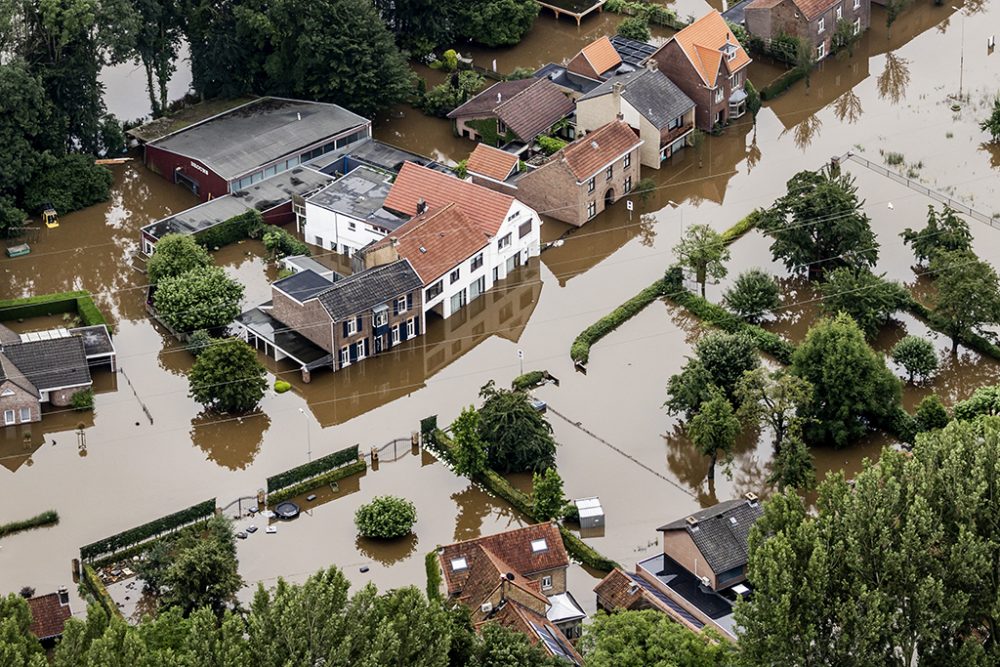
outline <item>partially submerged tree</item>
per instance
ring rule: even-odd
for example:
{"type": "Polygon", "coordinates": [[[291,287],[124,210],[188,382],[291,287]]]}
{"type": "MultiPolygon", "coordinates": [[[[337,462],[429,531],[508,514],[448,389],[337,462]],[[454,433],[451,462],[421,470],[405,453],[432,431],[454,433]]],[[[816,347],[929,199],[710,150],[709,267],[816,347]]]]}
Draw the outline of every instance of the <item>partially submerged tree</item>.
{"type": "Polygon", "coordinates": [[[986,326],[1000,322],[1000,283],[996,272],[990,264],[977,258],[971,251],[943,251],[935,254],[931,262],[931,270],[935,276],[934,284],[937,289],[937,297],[933,314],[934,318],[940,320],[943,331],[952,339],[952,355],[956,354],[960,340],[966,336],[979,333],[986,326]]]}
{"type": "Polygon", "coordinates": [[[938,367],[938,359],[934,344],[922,337],[912,335],[908,335],[903,338],[892,348],[891,359],[904,368],[907,373],[909,383],[913,383],[915,379],[924,380],[932,376],[938,367]]]}
{"type": "Polygon", "coordinates": [[[622,20],[617,27],[616,34],[631,39],[643,42],[648,42],[651,38],[648,21],[644,15],[628,16],[622,20]]]}
{"type": "Polygon", "coordinates": [[[155,284],[162,278],[175,277],[194,269],[212,266],[213,262],[208,252],[196,242],[193,236],[180,234],[168,234],[161,238],[157,243],[153,254],[147,264],[147,274],[150,283],[155,284]]]}
{"type": "Polygon", "coordinates": [[[567,500],[563,494],[563,481],[554,467],[549,467],[542,473],[537,472],[533,473],[532,488],[532,495],[534,518],[539,521],[549,521],[560,517],[567,500]]]}
{"type": "Polygon", "coordinates": [[[365,537],[381,539],[393,539],[409,534],[417,519],[415,505],[406,499],[393,496],[376,496],[370,503],[362,504],[355,513],[355,524],[360,534],[365,537]]]}
{"type": "Polygon", "coordinates": [[[484,402],[479,411],[480,419],[479,435],[487,445],[488,460],[490,467],[500,472],[517,472],[540,471],[555,465],[555,446],[551,426],[542,414],[532,407],[526,393],[496,387],[495,382],[491,381],[479,390],[484,402]]]}
{"type": "Polygon", "coordinates": [[[946,204],[940,214],[933,205],[928,205],[927,224],[920,230],[906,228],[900,235],[904,242],[910,246],[918,263],[922,265],[927,265],[936,253],[955,251],[971,252],[973,238],[967,222],[946,204]]]}
{"type": "Polygon", "coordinates": [[[993,101],[993,105],[991,115],[980,123],[980,128],[990,134],[992,143],[1000,142],[1000,94],[993,101]]]}
{"type": "Polygon", "coordinates": [[[736,388],[744,373],[759,367],[760,361],[752,341],[743,334],[732,334],[721,332],[709,332],[695,344],[695,355],[689,359],[679,374],[673,375],[668,382],[668,399],[665,406],[671,414],[683,414],[689,419],[698,411],[702,403],[710,399],[712,387],[719,389],[729,401],[738,402],[736,388]]]}
{"type": "Polygon", "coordinates": [[[755,128],[757,116],[762,106],[762,100],[760,94],[750,80],[748,78],[743,88],[747,95],[746,103],[748,111],[751,113],[755,128]]]}
{"type": "Polygon", "coordinates": [[[695,224],[687,228],[681,240],[673,249],[680,265],[694,273],[695,277],[701,288],[701,295],[705,296],[706,283],[708,279],[717,280],[723,278],[728,273],[724,263],[730,259],[730,251],[720,235],[707,225],[701,224],[695,224]]]}
{"type": "Polygon", "coordinates": [[[452,425],[452,437],[454,444],[453,455],[453,462],[456,472],[462,475],[473,477],[484,471],[487,466],[487,448],[479,434],[480,422],[479,414],[473,406],[466,407],[452,425]]]}
{"type": "Polygon", "coordinates": [[[207,408],[218,412],[233,413],[246,413],[256,408],[266,389],[265,369],[258,361],[255,350],[242,340],[232,338],[218,341],[198,355],[188,376],[190,388],[189,395],[207,408]]]}
{"type": "Polygon", "coordinates": [[[763,368],[758,368],[744,373],[736,389],[736,394],[740,408],[738,414],[742,420],[758,424],[762,422],[772,431],[774,451],[780,453],[787,437],[801,432],[804,418],[799,414],[812,399],[813,386],[806,380],[783,369],[774,371],[763,368]]]}
{"type": "Polygon", "coordinates": [[[815,468],[812,456],[807,446],[797,433],[787,438],[785,445],[776,454],[772,462],[772,470],[768,478],[768,482],[780,491],[790,488],[799,491],[808,491],[813,489],[815,485],[815,468]]]}
{"type": "Polygon", "coordinates": [[[220,267],[205,266],[192,269],[180,275],[160,279],[153,295],[153,304],[158,315],[175,331],[185,333],[201,329],[213,329],[230,324],[240,314],[240,304],[244,291],[243,286],[228,276],[220,267]]]}
{"type": "Polygon", "coordinates": [[[895,312],[905,307],[911,300],[909,293],[898,283],[886,279],[884,275],[875,275],[868,268],[840,267],[828,273],[825,282],[819,284],[819,290],[823,298],[821,304],[823,312],[831,316],[842,312],[847,314],[855,320],[868,339],[874,338],[895,312]]]}
{"type": "Polygon", "coordinates": [[[754,268],[743,272],[735,280],[733,286],[726,290],[723,298],[726,306],[742,318],[751,322],[757,322],[767,313],[772,311],[780,305],[781,301],[780,289],[775,278],[762,269],[754,268]]]}
{"type": "Polygon", "coordinates": [[[724,454],[728,457],[739,434],[740,424],[728,399],[719,391],[715,391],[711,397],[703,403],[698,411],[689,421],[686,428],[688,436],[699,452],[710,457],[710,462],[707,477],[710,480],[714,479],[715,468],[719,454],[724,454]]]}

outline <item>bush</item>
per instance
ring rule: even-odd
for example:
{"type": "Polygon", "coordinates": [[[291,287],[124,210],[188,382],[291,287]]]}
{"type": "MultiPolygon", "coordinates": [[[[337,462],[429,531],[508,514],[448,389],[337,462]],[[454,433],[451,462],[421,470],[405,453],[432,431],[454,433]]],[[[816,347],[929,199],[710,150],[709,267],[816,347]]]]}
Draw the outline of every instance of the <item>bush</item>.
{"type": "Polygon", "coordinates": [[[651,39],[651,35],[647,19],[643,16],[638,15],[627,17],[620,22],[617,29],[617,35],[642,42],[647,42],[651,39]]]}
{"type": "Polygon", "coordinates": [[[520,66],[511,71],[505,78],[505,80],[517,80],[530,78],[534,76],[534,69],[530,67],[526,67],[520,66]]]}
{"type": "Polygon", "coordinates": [[[97,308],[88,292],[82,291],[74,291],[29,297],[25,298],[0,301],[1,321],[5,321],[58,314],[77,312],[83,324],[87,326],[107,324],[105,318],[97,308]]]}
{"type": "Polygon", "coordinates": [[[566,141],[556,138],[542,135],[537,138],[537,144],[546,155],[552,155],[560,150],[567,145],[566,141]]]}
{"type": "Polygon", "coordinates": [[[267,503],[272,506],[291,498],[333,483],[351,476],[365,472],[367,468],[366,462],[362,460],[357,460],[352,463],[329,471],[310,478],[302,482],[289,486],[268,494],[267,503]]]}
{"type": "Polygon", "coordinates": [[[915,421],[918,432],[924,432],[932,430],[944,428],[950,422],[950,417],[947,410],[939,397],[935,394],[931,394],[927,396],[918,404],[915,416],[915,421]]]}
{"type": "Polygon", "coordinates": [[[273,258],[278,258],[288,256],[310,255],[309,247],[303,242],[299,240],[286,230],[279,227],[270,227],[263,233],[263,244],[273,258]]]}
{"type": "Polygon", "coordinates": [[[195,241],[207,249],[216,249],[250,238],[257,238],[262,232],[263,224],[263,218],[260,212],[256,210],[249,210],[196,234],[195,241]]]}
{"type": "Polygon", "coordinates": [[[762,100],[772,100],[779,96],[800,80],[806,76],[806,72],[801,68],[796,68],[789,70],[774,80],[759,92],[762,100]]]}
{"type": "MultiPolygon", "coordinates": [[[[421,110],[430,115],[444,117],[451,111],[462,104],[482,88],[486,78],[474,71],[463,71],[451,76],[449,80],[432,88],[424,94],[421,110]]],[[[495,125],[496,121],[492,119],[487,120],[495,125]]]]}
{"type": "Polygon", "coordinates": [[[541,384],[545,377],[546,371],[530,371],[530,372],[517,376],[512,382],[512,389],[523,391],[539,385],[541,384]]]}
{"type": "Polygon", "coordinates": [[[290,390],[292,386],[289,382],[279,379],[275,380],[274,387],[274,391],[279,394],[285,393],[290,390]]]}
{"type": "Polygon", "coordinates": [[[195,269],[175,277],[163,278],[158,284],[153,296],[153,303],[159,317],[176,332],[191,332],[201,329],[213,329],[230,324],[239,313],[244,287],[232,279],[220,268],[212,266],[195,269]]]}
{"type": "Polygon", "coordinates": [[[978,387],[970,398],[955,404],[953,410],[954,420],[970,421],[982,416],[991,416],[1000,415],[1000,385],[978,387]]]}
{"type": "Polygon", "coordinates": [[[171,514],[84,546],[80,550],[80,556],[82,560],[90,560],[97,556],[127,548],[149,538],[192,522],[210,517],[215,514],[216,499],[212,498],[181,511],[171,514]]]}
{"type": "Polygon", "coordinates": [[[442,577],[437,550],[433,550],[425,555],[425,567],[427,580],[426,585],[426,592],[428,600],[441,600],[441,591],[442,577]]]}
{"type": "Polygon", "coordinates": [[[360,534],[365,537],[381,539],[392,539],[409,534],[416,519],[416,510],[413,503],[402,498],[391,496],[380,496],[375,498],[369,503],[358,508],[355,515],[355,524],[360,534]]]}
{"type": "Polygon", "coordinates": [[[0,537],[3,537],[24,531],[45,526],[58,524],[59,520],[59,516],[54,510],[50,510],[25,520],[10,522],[4,524],[0,524],[0,537]]]}
{"type": "Polygon", "coordinates": [[[84,563],[82,567],[82,574],[80,584],[83,589],[102,607],[109,618],[122,617],[121,612],[117,605],[106,589],[102,581],[95,570],[90,564],[84,563]]]}
{"type": "Polygon", "coordinates": [[[88,388],[74,392],[71,398],[71,406],[74,410],[83,412],[84,411],[92,410],[94,406],[94,393],[92,389],[88,388]]]}
{"type": "Polygon", "coordinates": [[[780,304],[780,289],[774,277],[760,269],[751,269],[740,274],[737,278],[732,287],[725,291],[724,298],[725,305],[740,317],[751,322],[759,320],[763,315],[777,308],[780,304]]]}
{"type": "Polygon", "coordinates": [[[938,359],[934,345],[929,341],[918,336],[908,335],[903,338],[892,348],[891,359],[905,369],[908,375],[908,382],[913,383],[915,378],[927,379],[938,369],[938,359]]]}
{"type": "Polygon", "coordinates": [[[197,268],[212,266],[213,262],[207,251],[190,235],[178,234],[167,234],[156,243],[155,251],[147,263],[147,273],[150,283],[154,284],[165,277],[175,277],[197,268]]]}
{"type": "Polygon", "coordinates": [[[442,66],[443,69],[450,72],[456,70],[458,66],[458,53],[453,49],[449,49],[443,52],[441,60],[442,66]]]}
{"type": "Polygon", "coordinates": [[[197,357],[214,343],[214,339],[205,329],[199,329],[189,334],[185,349],[194,356],[197,357]]]}
{"type": "Polygon", "coordinates": [[[353,445],[310,462],[285,471],[276,475],[267,478],[267,491],[269,495],[275,491],[318,475],[332,469],[340,467],[358,460],[358,445],[353,445]]]}
{"type": "Polygon", "coordinates": [[[43,152],[40,156],[40,164],[36,176],[27,183],[24,190],[23,207],[31,212],[40,212],[47,204],[51,204],[60,215],[84,208],[108,199],[113,179],[110,171],[104,166],[95,165],[93,156],[78,154],[69,154],[58,157],[43,152]]]}

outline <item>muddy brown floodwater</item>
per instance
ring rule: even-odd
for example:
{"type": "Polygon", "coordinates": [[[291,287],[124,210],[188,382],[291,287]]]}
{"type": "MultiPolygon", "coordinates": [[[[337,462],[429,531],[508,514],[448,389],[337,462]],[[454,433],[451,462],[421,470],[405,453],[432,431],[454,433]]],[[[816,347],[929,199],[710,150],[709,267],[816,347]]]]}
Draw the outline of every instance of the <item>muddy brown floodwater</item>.
{"type": "MultiPolygon", "coordinates": [[[[888,150],[901,153],[910,178],[991,214],[1000,213],[1000,156],[976,125],[996,91],[1000,54],[986,52],[986,39],[1000,21],[998,6],[965,3],[963,100],[953,112],[963,54],[962,17],[949,2],[940,7],[926,1],[910,8],[887,31],[883,9],[874,8],[873,27],[847,59],[830,59],[779,99],[766,103],[755,124],[747,117],[651,172],[659,189],[630,216],[621,202],[578,231],[548,220],[543,238],[565,240],[452,320],[432,322],[426,336],[337,374],[318,374],[308,386],[286,365],[269,363],[270,374],[290,380],[295,390],[281,395],[268,391],[258,413],[233,420],[205,414],[186,394],[190,356],[147,319],[143,306],[144,276],[128,267],[140,226],[195,203],[190,194],[134,164],[116,168],[112,201],[65,217],[57,230],[42,229],[28,257],[0,260],[0,298],[71,289],[89,289],[113,322],[122,374],[98,374],[94,413],[50,412],[40,425],[0,432],[0,522],[53,508],[62,516],[58,526],[5,538],[0,545],[0,592],[31,585],[44,592],[68,582],[70,560],[80,545],[214,496],[221,505],[261,489],[267,476],[357,442],[365,450],[408,435],[430,413],[447,423],[476,398],[478,388],[492,378],[505,384],[520,371],[517,350],[524,351],[524,369],[546,368],[563,382],[537,391],[554,408],[550,416],[559,443],[558,463],[569,497],[600,496],[607,513],[606,533],[587,541],[627,567],[657,546],[655,527],[704,505],[752,490],[762,493],[771,455],[766,434],[745,434],[728,468],[706,484],[707,458],[697,455],[662,408],[667,378],[679,370],[703,328],[685,312],[658,301],[593,347],[587,375],[575,374],[567,353],[576,333],[663,274],[684,226],[703,222],[721,230],[782,194],[788,177],[852,150],[877,163],[888,150]]],[[[519,524],[524,520],[501,501],[484,494],[424,453],[406,453],[321,495],[305,516],[240,543],[241,570],[250,585],[283,576],[298,579],[321,567],[337,564],[356,582],[373,581],[382,588],[424,581],[422,555],[438,545],[519,524]],[[383,492],[414,499],[419,517],[414,538],[387,546],[356,540],[352,519],[356,506],[383,492]]],[[[877,270],[912,285],[912,258],[897,237],[902,228],[921,225],[930,199],[850,161],[882,248],[877,270]]],[[[515,49],[472,50],[476,64],[509,69],[564,61],[593,37],[612,32],[620,17],[603,13],[576,25],[541,15],[525,42],[515,49]]],[[[946,359],[943,371],[930,386],[905,389],[907,407],[934,390],[951,403],[1000,378],[998,364],[963,348],[955,359],[945,355],[947,343],[912,317],[902,316],[875,341],[885,351],[905,332],[931,336],[946,359]]],[[[740,270],[761,265],[787,282],[786,304],[771,327],[798,341],[818,312],[812,291],[770,260],[767,240],[754,232],[734,245],[728,280],[708,289],[714,301],[740,270]]],[[[458,162],[473,145],[452,135],[448,123],[401,107],[377,119],[377,137],[439,159],[458,162]]],[[[217,262],[247,285],[247,304],[265,300],[273,273],[258,242],[244,242],[216,253],[217,262]]],[[[876,457],[887,439],[874,436],[845,450],[815,452],[818,470],[858,471],[862,457],[876,457]]],[[[977,252],[1000,266],[1000,232],[973,220],[977,252]]],[[[577,598],[592,610],[594,575],[574,566],[570,582],[577,598]]],[[[780,72],[771,64],[753,63],[751,74],[760,88],[780,72]]],[[[697,0],[684,0],[678,12],[699,15],[709,8],[697,0]]],[[[54,322],[29,320],[16,325],[38,329],[54,322]]],[[[144,97],[141,85],[126,94],[144,97]]]]}

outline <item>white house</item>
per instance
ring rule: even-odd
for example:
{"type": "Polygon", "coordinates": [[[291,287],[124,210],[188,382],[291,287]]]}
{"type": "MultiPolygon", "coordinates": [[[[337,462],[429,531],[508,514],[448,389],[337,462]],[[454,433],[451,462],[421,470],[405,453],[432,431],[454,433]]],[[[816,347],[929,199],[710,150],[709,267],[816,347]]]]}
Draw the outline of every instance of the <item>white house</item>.
{"type": "Polygon", "coordinates": [[[381,239],[406,221],[406,217],[396,215],[382,208],[390,189],[392,175],[366,166],[360,166],[306,199],[304,220],[297,220],[306,242],[349,256],[366,245],[381,239]]]}
{"type": "Polygon", "coordinates": [[[423,310],[446,318],[477,298],[540,250],[540,218],[534,210],[511,196],[408,162],[402,167],[385,200],[385,209],[414,217],[386,237],[361,251],[365,267],[385,264],[403,258],[409,259],[424,284],[423,310]]]}

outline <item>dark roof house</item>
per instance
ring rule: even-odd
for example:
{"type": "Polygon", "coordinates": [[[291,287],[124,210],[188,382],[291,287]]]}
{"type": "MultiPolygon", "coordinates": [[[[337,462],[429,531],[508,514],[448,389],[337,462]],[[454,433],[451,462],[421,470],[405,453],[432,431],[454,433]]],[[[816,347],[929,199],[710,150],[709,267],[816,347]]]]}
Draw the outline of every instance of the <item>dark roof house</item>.
{"type": "Polygon", "coordinates": [[[574,108],[573,102],[560,87],[546,78],[529,78],[518,80],[500,82],[488,88],[449,113],[448,118],[455,120],[460,134],[470,135],[479,133],[466,121],[488,119],[497,119],[498,134],[501,138],[509,131],[522,142],[529,143],[539,135],[545,133],[555,124],[572,113],[574,108]]]}
{"type": "Polygon", "coordinates": [[[67,336],[62,337],[3,345],[2,353],[39,392],[88,386],[92,383],[83,339],[79,336],[67,336]]]}
{"type": "Polygon", "coordinates": [[[336,323],[357,313],[366,311],[399,295],[421,288],[423,283],[408,260],[404,259],[390,264],[380,265],[356,274],[343,278],[315,296],[336,323]]]}
{"type": "Polygon", "coordinates": [[[65,623],[72,615],[67,592],[62,588],[59,593],[55,593],[29,598],[27,602],[30,610],[32,619],[29,631],[41,642],[46,644],[62,636],[65,623]]]}

